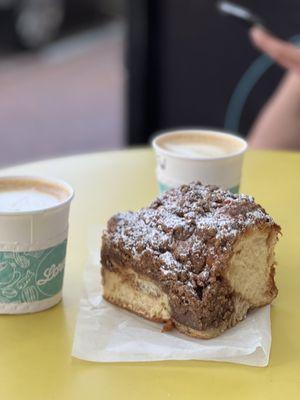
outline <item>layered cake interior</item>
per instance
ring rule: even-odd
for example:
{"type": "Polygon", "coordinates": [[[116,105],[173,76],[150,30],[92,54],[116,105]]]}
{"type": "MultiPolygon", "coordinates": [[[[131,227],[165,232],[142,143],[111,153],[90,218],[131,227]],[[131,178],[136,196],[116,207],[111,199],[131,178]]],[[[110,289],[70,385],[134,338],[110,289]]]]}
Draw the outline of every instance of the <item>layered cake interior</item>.
{"type": "Polygon", "coordinates": [[[274,278],[275,269],[274,248],[281,229],[266,212],[250,196],[233,194],[215,187],[192,183],[166,192],[160,196],[148,207],[135,212],[119,213],[111,218],[103,234],[101,255],[102,267],[103,297],[108,301],[148,319],[173,325],[180,331],[190,336],[208,339],[216,336],[245,318],[249,310],[271,303],[277,294],[274,278]]]}

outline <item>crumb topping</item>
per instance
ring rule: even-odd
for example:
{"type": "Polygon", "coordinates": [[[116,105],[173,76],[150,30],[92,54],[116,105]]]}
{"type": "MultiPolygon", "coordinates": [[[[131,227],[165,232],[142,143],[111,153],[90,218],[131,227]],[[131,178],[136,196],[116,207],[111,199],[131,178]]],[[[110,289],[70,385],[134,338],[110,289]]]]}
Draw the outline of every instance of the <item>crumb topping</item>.
{"type": "Polygon", "coordinates": [[[228,263],[235,241],[241,234],[254,227],[278,227],[262,207],[255,203],[253,197],[242,194],[236,194],[211,186],[205,186],[196,182],[189,185],[184,185],[166,192],[161,195],[147,207],[135,212],[120,213],[111,218],[103,235],[102,262],[104,266],[109,267],[112,259],[125,266],[129,265],[137,271],[157,281],[169,295],[175,312],[180,312],[183,324],[185,317],[197,327],[213,326],[228,313],[232,312],[233,305],[230,299],[231,290],[222,279],[222,271],[228,263]],[[201,310],[201,319],[196,312],[195,307],[201,310]],[[210,309],[213,301],[214,309],[210,309]],[[217,303],[213,298],[218,299],[217,303]]]}

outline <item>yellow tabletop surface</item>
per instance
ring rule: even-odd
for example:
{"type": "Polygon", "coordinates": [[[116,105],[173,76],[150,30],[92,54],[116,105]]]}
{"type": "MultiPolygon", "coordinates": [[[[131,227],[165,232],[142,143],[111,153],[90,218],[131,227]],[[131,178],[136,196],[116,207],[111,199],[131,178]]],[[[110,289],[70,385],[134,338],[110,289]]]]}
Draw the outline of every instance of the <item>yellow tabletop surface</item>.
{"type": "Polygon", "coordinates": [[[271,310],[273,340],[269,367],[263,368],[250,367],[225,363],[194,361],[172,361],[148,363],[116,363],[110,364],[85,362],[71,357],[71,350],[82,285],[83,272],[88,256],[88,236],[92,226],[103,224],[114,213],[121,210],[136,209],[148,204],[157,193],[154,156],[148,148],[75,156],[33,163],[0,171],[0,175],[15,174],[44,174],[64,179],[74,186],[76,193],[71,212],[70,233],[63,298],[63,302],[51,309],[37,314],[18,316],[0,316],[0,400],[9,400],[122,399],[265,399],[295,399],[300,397],[300,177],[300,153],[278,152],[247,152],[241,188],[244,193],[252,194],[267,210],[282,227],[283,233],[277,248],[278,267],[276,277],[279,293],[271,310]]]}

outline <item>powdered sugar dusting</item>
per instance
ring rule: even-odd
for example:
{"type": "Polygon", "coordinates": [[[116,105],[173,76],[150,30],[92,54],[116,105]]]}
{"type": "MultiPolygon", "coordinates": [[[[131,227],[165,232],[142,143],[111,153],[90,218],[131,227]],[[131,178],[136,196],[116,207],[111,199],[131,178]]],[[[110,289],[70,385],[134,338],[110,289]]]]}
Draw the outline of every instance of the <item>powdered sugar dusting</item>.
{"type": "Polygon", "coordinates": [[[115,247],[122,249],[133,262],[146,264],[147,258],[151,257],[151,267],[156,269],[163,279],[168,279],[172,276],[184,282],[191,281],[189,285],[193,290],[199,284],[199,280],[205,282],[209,279],[211,270],[216,267],[220,268],[225,264],[236,238],[251,227],[270,226],[275,225],[271,217],[260,206],[256,204],[251,196],[234,194],[211,186],[204,186],[198,183],[193,183],[169,191],[161,195],[148,207],[136,212],[121,213],[112,218],[108,225],[108,231],[104,235],[108,235],[115,247]],[[197,276],[197,281],[193,282],[197,276]]]}
{"type": "Polygon", "coordinates": [[[173,317],[184,324],[200,330],[222,326],[226,320],[229,324],[235,308],[233,288],[228,284],[224,273],[233,253],[233,247],[238,238],[250,229],[274,229],[278,232],[279,228],[265,210],[255,203],[252,197],[244,195],[238,195],[210,186],[204,186],[199,183],[192,183],[166,192],[160,196],[148,207],[136,212],[121,213],[111,218],[103,235],[103,242],[101,255],[104,268],[118,271],[122,267],[132,269],[159,285],[168,296],[173,317]]]}

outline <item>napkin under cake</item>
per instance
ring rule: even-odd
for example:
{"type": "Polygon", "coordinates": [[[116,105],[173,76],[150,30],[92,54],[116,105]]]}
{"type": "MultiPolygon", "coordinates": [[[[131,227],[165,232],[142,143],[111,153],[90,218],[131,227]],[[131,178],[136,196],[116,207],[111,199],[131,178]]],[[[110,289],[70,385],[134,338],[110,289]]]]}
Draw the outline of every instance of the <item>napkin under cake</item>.
{"type": "Polygon", "coordinates": [[[278,293],[274,281],[274,247],[281,229],[261,206],[257,205],[251,196],[233,194],[215,187],[194,183],[170,190],[159,197],[148,207],[136,212],[119,213],[111,218],[103,234],[101,255],[102,261],[103,297],[110,302],[151,320],[159,322],[171,321],[179,331],[194,337],[213,338],[245,318],[249,310],[271,303],[278,293]]]}

